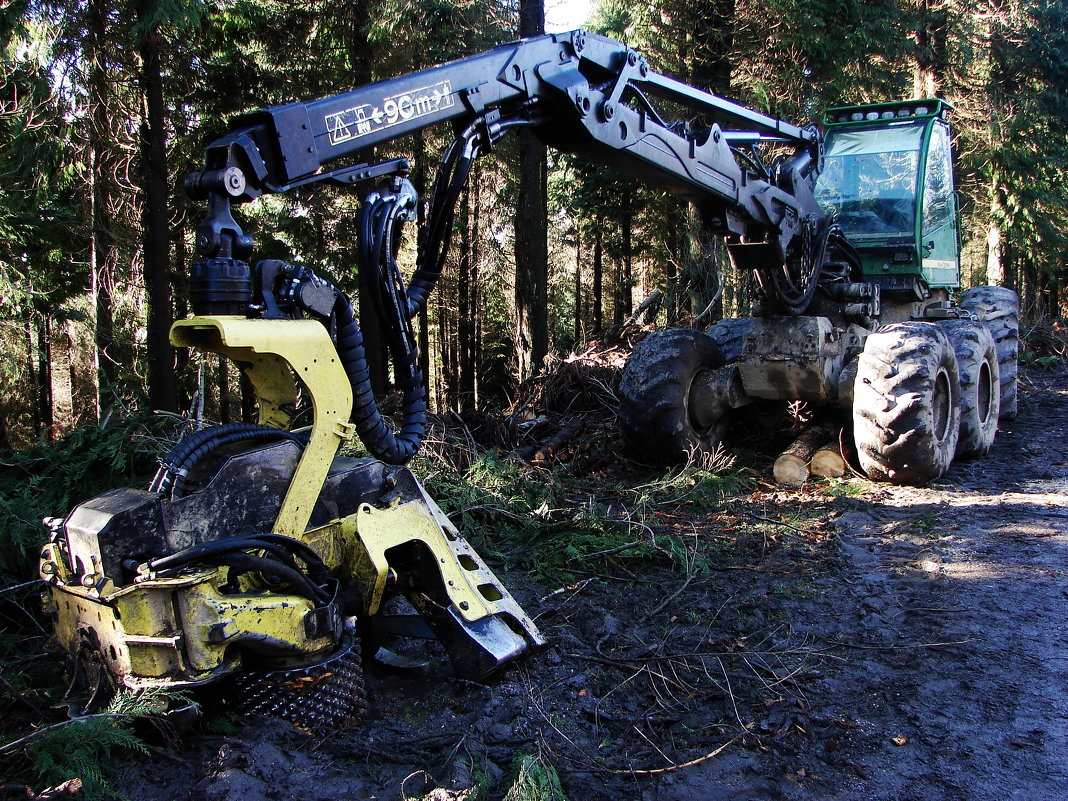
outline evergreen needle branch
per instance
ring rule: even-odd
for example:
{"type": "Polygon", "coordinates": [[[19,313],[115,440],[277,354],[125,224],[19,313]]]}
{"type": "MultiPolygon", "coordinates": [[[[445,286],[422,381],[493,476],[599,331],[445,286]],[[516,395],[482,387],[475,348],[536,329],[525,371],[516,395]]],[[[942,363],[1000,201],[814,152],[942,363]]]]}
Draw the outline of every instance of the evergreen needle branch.
{"type": "Polygon", "coordinates": [[[135,716],[129,713],[95,713],[55,723],[41,729],[36,730],[25,736],[0,747],[0,755],[6,754],[15,751],[41,736],[73,724],[85,722],[92,720],[113,719],[128,721],[135,716]]]}

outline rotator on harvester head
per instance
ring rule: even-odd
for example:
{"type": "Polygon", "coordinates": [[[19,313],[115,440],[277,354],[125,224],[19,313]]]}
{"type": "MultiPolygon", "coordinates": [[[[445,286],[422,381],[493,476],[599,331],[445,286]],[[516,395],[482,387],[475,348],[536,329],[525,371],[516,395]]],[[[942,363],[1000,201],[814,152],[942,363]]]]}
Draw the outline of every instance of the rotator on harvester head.
{"type": "Polygon", "coordinates": [[[405,466],[423,438],[426,407],[411,320],[425,302],[442,268],[454,202],[467,164],[462,147],[446,157],[436,182],[420,265],[406,290],[395,261],[402,223],[414,219],[417,199],[403,159],[318,176],[338,182],[381,181],[364,201],[360,219],[359,266],[371,285],[403,397],[403,423],[397,435],[382,419],[372,394],[361,332],[348,297],[309,268],[268,259],[249,266],[253,243],[231,216],[231,199],[250,200],[241,150],[230,137],[209,148],[205,169],[187,178],[187,191],[210,206],[195,235],[199,259],[191,265],[190,292],[195,317],[174,323],[171,343],[231,359],[246,374],[258,398],[259,422],[220,425],[191,433],[170,452],[149,488],[110,491],[77,506],[65,520],[50,520],[51,538],[41,553],[40,572],[47,585],[46,606],[56,617],[56,637],[93,693],[89,707],[118,688],[186,688],[233,676],[243,709],[272,713],[304,726],[329,725],[360,716],[365,707],[361,660],[366,655],[401,667],[407,660],[381,645],[390,636],[437,637],[459,676],[480,680],[544,640],[534,624],[405,466]],[[339,448],[356,434],[376,458],[342,458],[339,448]],[[298,400],[314,412],[310,429],[290,431],[298,400]],[[386,615],[385,604],[393,597],[404,596],[419,615],[386,615]]]}

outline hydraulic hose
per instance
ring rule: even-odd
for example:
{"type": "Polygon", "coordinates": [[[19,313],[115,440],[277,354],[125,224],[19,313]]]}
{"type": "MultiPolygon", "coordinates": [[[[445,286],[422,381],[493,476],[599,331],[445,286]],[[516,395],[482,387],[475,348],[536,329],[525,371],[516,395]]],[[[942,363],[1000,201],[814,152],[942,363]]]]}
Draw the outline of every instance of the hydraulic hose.
{"type": "Polygon", "coordinates": [[[150,492],[170,493],[172,499],[181,498],[185,493],[187,477],[199,461],[211,451],[221,446],[238,442],[268,439],[287,439],[299,443],[303,442],[300,436],[284,430],[248,423],[231,423],[212,427],[195,432],[178,443],[164,459],[163,464],[149,487],[150,492]]]}
{"type": "Polygon", "coordinates": [[[361,440],[375,457],[390,464],[404,464],[412,458],[420,445],[425,432],[426,400],[417,358],[414,354],[402,364],[397,364],[397,381],[403,392],[403,420],[400,432],[395,435],[382,417],[376,403],[371,385],[363,338],[350,301],[339,291],[335,311],[337,330],[337,349],[341,363],[351,385],[353,396],[351,419],[361,440]]]}
{"type": "Polygon", "coordinates": [[[227,565],[241,572],[255,571],[290,584],[300,594],[316,602],[329,601],[329,592],[319,587],[329,579],[325,565],[315,551],[305,544],[291,538],[273,534],[230,537],[199,544],[168,555],[149,560],[143,568],[155,574],[171,574],[196,564],[227,565]],[[261,551],[272,555],[273,559],[250,554],[249,551],[261,551]],[[297,565],[296,558],[300,558],[306,565],[306,572],[297,565]]]}

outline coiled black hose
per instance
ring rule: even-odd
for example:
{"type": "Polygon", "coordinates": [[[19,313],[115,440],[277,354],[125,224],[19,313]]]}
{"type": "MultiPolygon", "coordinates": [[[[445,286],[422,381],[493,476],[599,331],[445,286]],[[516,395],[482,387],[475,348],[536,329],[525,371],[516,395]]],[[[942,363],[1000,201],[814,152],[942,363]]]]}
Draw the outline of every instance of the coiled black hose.
{"type": "Polygon", "coordinates": [[[350,418],[362,442],[375,457],[390,464],[403,464],[412,458],[419,447],[425,432],[426,410],[426,396],[416,352],[399,364],[395,362],[397,381],[403,393],[403,420],[400,432],[395,435],[379,413],[371,386],[363,338],[350,301],[339,291],[335,312],[337,328],[337,352],[353,391],[353,406],[350,418]]]}
{"type": "Polygon", "coordinates": [[[224,445],[245,441],[284,439],[302,443],[301,437],[288,431],[250,423],[232,423],[209,427],[193,433],[182,440],[164,458],[163,463],[149,487],[150,492],[170,493],[172,499],[181,498],[185,493],[187,477],[199,461],[209,452],[224,445]]]}
{"type": "Polygon", "coordinates": [[[475,159],[510,128],[530,123],[526,120],[509,120],[492,128],[471,124],[449,147],[441,160],[430,197],[426,229],[421,239],[415,271],[406,289],[396,258],[401,236],[401,224],[414,216],[414,190],[404,181],[393,191],[374,191],[364,202],[359,223],[359,269],[365,274],[372,301],[386,327],[386,340],[394,367],[396,384],[402,391],[403,420],[400,432],[395,436],[378,411],[370,384],[362,334],[348,299],[339,291],[335,314],[337,329],[337,348],[354,393],[352,420],[361,439],[375,457],[389,463],[404,464],[417,452],[425,432],[426,396],[411,319],[423,309],[444,268],[451,240],[456,204],[475,159]]]}
{"type": "Polygon", "coordinates": [[[423,309],[444,268],[453,233],[456,205],[476,158],[489,151],[497,140],[510,130],[532,124],[534,120],[525,118],[512,118],[487,127],[478,122],[469,126],[447,148],[439,164],[429,199],[426,227],[420,242],[415,270],[406,291],[409,316],[413,317],[423,309]]]}

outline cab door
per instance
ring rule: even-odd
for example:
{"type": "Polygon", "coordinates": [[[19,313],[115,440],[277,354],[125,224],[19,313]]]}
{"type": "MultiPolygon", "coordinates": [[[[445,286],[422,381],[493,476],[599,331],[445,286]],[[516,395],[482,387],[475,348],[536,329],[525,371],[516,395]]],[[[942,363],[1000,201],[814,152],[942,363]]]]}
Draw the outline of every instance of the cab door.
{"type": "Polygon", "coordinates": [[[931,287],[959,287],[960,244],[957,207],[953,181],[952,158],[948,126],[940,121],[931,126],[922,179],[920,238],[919,243],[922,275],[931,287]]]}

